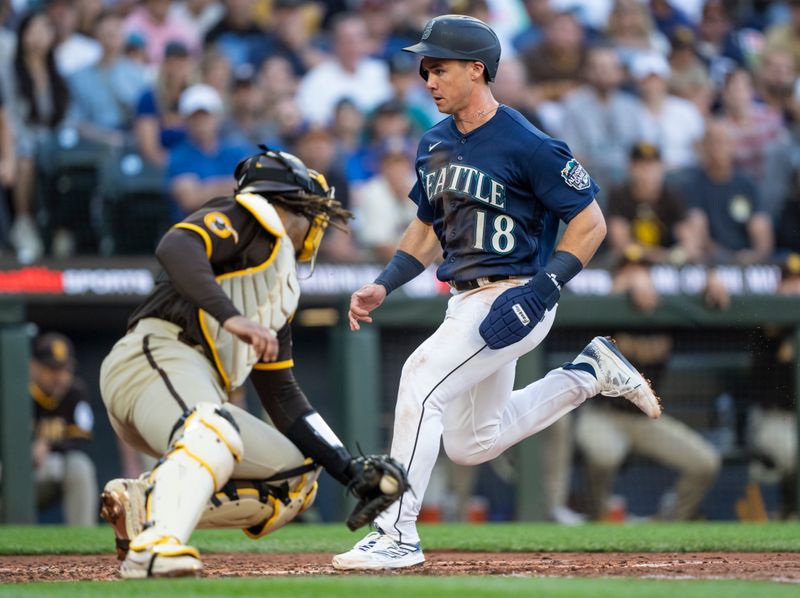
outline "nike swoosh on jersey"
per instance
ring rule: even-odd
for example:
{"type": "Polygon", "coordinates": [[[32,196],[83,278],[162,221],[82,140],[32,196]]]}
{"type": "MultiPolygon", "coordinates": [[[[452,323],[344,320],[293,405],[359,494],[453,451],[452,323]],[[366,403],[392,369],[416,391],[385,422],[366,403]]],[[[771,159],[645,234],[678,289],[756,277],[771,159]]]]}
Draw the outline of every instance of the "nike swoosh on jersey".
{"type": "Polygon", "coordinates": [[[441,140],[437,142],[429,145],[429,152],[433,151],[433,149],[437,147],[442,142],[441,140]]]}

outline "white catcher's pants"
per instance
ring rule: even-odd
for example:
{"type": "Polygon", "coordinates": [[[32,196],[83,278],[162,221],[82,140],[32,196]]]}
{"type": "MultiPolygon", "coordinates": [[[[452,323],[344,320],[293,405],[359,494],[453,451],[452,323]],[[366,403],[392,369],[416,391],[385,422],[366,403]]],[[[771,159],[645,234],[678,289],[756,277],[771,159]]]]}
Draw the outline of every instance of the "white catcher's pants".
{"type": "Polygon", "coordinates": [[[479,327],[494,301],[503,291],[518,285],[521,281],[500,281],[478,289],[453,295],[449,301],[445,319],[438,329],[413,352],[404,365],[398,391],[391,455],[406,466],[413,493],[407,492],[375,521],[382,530],[400,542],[417,543],[416,521],[442,439],[446,453],[456,464],[475,465],[492,459],[521,440],[545,428],[598,392],[597,380],[586,371],[557,369],[523,389],[512,392],[517,359],[539,345],[549,332],[555,318],[556,309],[551,309],[529,335],[519,342],[500,350],[489,349],[479,334],[479,327]]]}

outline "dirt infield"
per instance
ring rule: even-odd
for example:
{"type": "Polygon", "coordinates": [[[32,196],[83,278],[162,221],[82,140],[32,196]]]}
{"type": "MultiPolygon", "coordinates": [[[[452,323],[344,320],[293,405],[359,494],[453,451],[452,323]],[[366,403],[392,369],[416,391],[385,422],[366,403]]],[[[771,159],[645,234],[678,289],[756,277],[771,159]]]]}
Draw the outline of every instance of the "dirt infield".
{"type": "MultiPolygon", "coordinates": [[[[444,575],[510,575],[588,577],[623,577],[693,579],[701,578],[766,580],[800,584],[800,558],[792,553],[479,553],[429,551],[426,565],[405,570],[401,574],[444,575]]],[[[0,583],[47,581],[108,580],[117,579],[118,561],[111,555],[42,555],[38,556],[0,556],[0,583]]],[[[340,575],[330,565],[331,554],[208,554],[204,555],[205,577],[243,577],[285,575],[340,575]]]]}

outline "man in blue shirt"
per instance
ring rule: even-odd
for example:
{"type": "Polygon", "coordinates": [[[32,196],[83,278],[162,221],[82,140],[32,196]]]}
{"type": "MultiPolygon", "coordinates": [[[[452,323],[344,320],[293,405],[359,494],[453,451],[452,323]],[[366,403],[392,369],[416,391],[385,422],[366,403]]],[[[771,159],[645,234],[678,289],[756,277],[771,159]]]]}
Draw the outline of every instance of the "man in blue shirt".
{"type": "Polygon", "coordinates": [[[108,12],[101,14],[95,26],[94,31],[103,51],[100,61],[94,65],[78,71],[69,79],[73,110],[79,129],[83,135],[116,145],[124,141],[123,133],[130,129],[138,100],[148,83],[147,71],[144,66],[125,57],[123,51],[125,42],[121,16],[108,12]]]}
{"type": "Polygon", "coordinates": [[[358,330],[391,291],[418,275],[440,255],[443,260],[437,271],[438,278],[449,283],[453,292],[443,324],[406,360],[399,386],[391,454],[406,466],[412,490],[376,519],[377,529],[332,562],[338,569],[385,569],[408,567],[425,562],[415,524],[441,442],[453,462],[471,466],[488,461],[528,436],[542,430],[596,394],[626,397],[650,417],[658,418],[662,409],[648,384],[606,337],[596,337],[574,360],[527,387],[512,393],[516,360],[542,343],[553,323],[561,288],[587,264],[606,235],[605,221],[595,199],[598,187],[563,142],[548,137],[514,110],[495,101],[488,84],[495,78],[500,56],[498,36],[483,22],[471,17],[444,14],[429,21],[418,44],[405,49],[422,56],[420,72],[440,112],[451,115],[432,127],[421,139],[416,156],[417,180],[409,196],[417,206],[417,217],[404,232],[394,257],[377,279],[352,295],[349,314],[351,330],[358,330]],[[555,248],[559,219],[567,224],[563,237],[555,248]]]}
{"type": "Polygon", "coordinates": [[[179,103],[179,112],[186,120],[187,138],[169,151],[167,170],[167,178],[170,195],[174,201],[172,208],[174,222],[179,221],[202,206],[212,198],[231,194],[234,184],[231,174],[239,161],[251,153],[250,148],[224,143],[220,137],[220,127],[223,110],[222,99],[213,87],[203,84],[197,84],[186,89],[181,96],[179,103]]]}

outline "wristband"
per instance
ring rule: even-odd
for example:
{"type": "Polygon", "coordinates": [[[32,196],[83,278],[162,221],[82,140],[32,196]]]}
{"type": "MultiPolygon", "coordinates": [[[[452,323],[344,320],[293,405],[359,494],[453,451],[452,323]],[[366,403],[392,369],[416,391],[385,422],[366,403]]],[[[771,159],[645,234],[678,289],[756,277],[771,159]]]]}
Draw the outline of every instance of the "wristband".
{"type": "Polygon", "coordinates": [[[398,250],[384,269],[373,282],[386,287],[387,295],[397,288],[416,277],[425,270],[425,266],[413,256],[403,251],[398,250]]]}
{"type": "Polygon", "coordinates": [[[565,251],[556,251],[550,260],[544,268],[544,270],[557,284],[561,289],[584,268],[581,262],[575,255],[565,251]]]}

